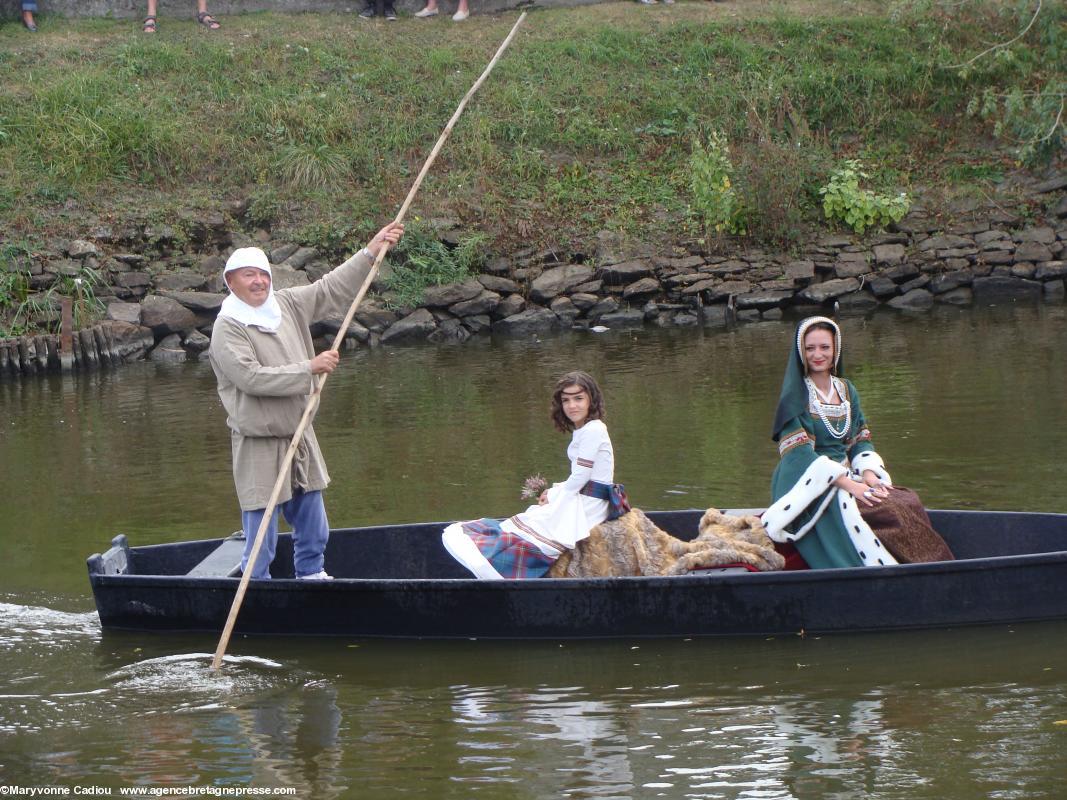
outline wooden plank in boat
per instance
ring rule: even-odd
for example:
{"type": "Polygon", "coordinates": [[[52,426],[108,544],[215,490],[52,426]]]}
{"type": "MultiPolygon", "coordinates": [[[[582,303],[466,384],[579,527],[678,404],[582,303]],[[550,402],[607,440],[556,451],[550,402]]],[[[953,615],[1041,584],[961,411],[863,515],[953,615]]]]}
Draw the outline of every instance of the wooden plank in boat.
{"type": "Polygon", "coordinates": [[[245,544],[245,538],[243,532],[236,532],[226,539],[213,551],[187,573],[187,577],[232,577],[240,574],[240,566],[245,544]]]}

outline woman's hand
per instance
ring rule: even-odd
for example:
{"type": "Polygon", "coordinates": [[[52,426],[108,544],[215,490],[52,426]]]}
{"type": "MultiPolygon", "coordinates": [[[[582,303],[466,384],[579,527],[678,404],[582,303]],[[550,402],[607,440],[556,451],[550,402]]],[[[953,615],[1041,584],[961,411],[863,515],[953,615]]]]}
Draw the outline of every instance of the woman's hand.
{"type": "Polygon", "coordinates": [[[842,476],[835,483],[840,488],[846,491],[856,499],[858,504],[868,507],[872,507],[882,502],[888,495],[888,491],[883,485],[869,485],[865,482],[857,481],[848,476],[842,476]]]}
{"type": "Polygon", "coordinates": [[[397,244],[404,232],[404,227],[402,223],[390,222],[377,233],[371,240],[366,247],[373,257],[377,257],[383,245],[387,243],[390,249],[397,244]]]}
{"type": "Polygon", "coordinates": [[[868,469],[863,471],[862,476],[863,483],[870,487],[875,488],[882,487],[883,485],[880,479],[873,470],[868,469]]]}
{"type": "Polygon", "coordinates": [[[544,505],[548,503],[548,490],[546,489],[539,495],[538,500],[538,505],[544,505]]]}

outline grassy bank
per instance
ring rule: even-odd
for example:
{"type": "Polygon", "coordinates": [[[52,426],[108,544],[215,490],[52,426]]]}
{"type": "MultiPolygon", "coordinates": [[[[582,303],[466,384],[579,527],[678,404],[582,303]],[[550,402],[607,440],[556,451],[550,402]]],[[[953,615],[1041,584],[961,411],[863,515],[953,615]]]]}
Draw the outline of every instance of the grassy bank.
{"type": "MultiPolygon", "coordinates": [[[[1029,41],[1011,59],[983,58],[971,70],[946,69],[1019,32],[1019,18],[1000,14],[1001,4],[911,5],[891,14],[882,2],[687,3],[646,8],[624,3],[535,12],[460,123],[418,198],[415,214],[451,218],[488,234],[501,251],[522,242],[577,244],[606,227],[658,240],[700,227],[690,218],[692,145],[722,131],[737,181],[744,181],[752,236],[787,244],[792,233],[820,217],[818,190],[845,159],[860,158],[876,190],[907,190],[917,183],[974,192],[1012,166],[1006,139],[993,141],[992,124],[964,113],[985,87],[1029,89],[1064,76],[1055,42],[1029,41]]],[[[174,224],[183,209],[230,209],[234,201],[251,198],[246,222],[302,242],[343,251],[394,213],[441,129],[516,17],[475,17],[465,25],[412,20],[367,23],[351,15],[255,15],[232,17],[213,35],[185,20],[163,19],[154,39],[130,21],[48,19],[32,38],[10,23],[0,33],[0,238],[33,246],[52,236],[83,234],[91,224],[138,220],[174,224]]]]}

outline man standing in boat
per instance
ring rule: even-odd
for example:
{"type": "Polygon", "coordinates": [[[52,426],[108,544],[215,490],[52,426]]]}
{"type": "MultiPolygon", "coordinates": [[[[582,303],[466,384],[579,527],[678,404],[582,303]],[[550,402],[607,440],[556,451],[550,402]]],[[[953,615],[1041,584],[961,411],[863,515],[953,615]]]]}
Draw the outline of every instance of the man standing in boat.
{"type": "MultiPolygon", "coordinates": [[[[229,291],[213,328],[209,355],[231,433],[234,476],[246,539],[242,570],[249,570],[248,557],[292,438],[297,429],[318,374],[331,373],[339,364],[339,352],[331,349],[315,355],[309,326],[316,320],[344,315],[364,282],[381,247],[396,245],[403,233],[403,225],[391,223],[380,230],[362,250],[312,285],[274,291],[270,264],[262,249],[253,247],[236,249],[225,265],[223,277],[229,291]]],[[[277,538],[277,516],[279,508],[293,529],[295,575],[297,579],[331,580],[323,565],[329,528],[321,493],[330,481],[313,428],[308,424],[295,454],[251,574],[253,579],[269,579],[277,538]]]]}

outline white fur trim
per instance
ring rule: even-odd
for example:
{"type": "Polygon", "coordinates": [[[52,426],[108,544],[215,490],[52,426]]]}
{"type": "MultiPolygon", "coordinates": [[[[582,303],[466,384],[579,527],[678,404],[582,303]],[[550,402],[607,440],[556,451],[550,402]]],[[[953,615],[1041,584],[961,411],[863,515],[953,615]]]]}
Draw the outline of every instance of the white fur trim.
{"type": "Polygon", "coordinates": [[[865,566],[882,566],[898,563],[894,557],[888,552],[861,515],[857,500],[847,492],[839,488],[835,493],[835,500],[838,504],[850,538],[865,566]]]}
{"type": "Polygon", "coordinates": [[[893,486],[889,473],[885,469],[884,463],[881,457],[874,451],[866,451],[854,457],[851,462],[852,471],[857,480],[862,480],[862,474],[864,470],[869,470],[873,471],[881,483],[888,486],[893,486]]]}
{"type": "Polygon", "coordinates": [[[795,541],[807,533],[821,515],[832,496],[833,481],[847,472],[844,466],[825,456],[819,456],[807,469],[791,489],[764,512],[761,518],[769,537],[774,541],[782,543],[795,541]],[[823,501],[810,523],[797,532],[788,532],[785,527],[813,503],[825,495],[823,501]]]}

